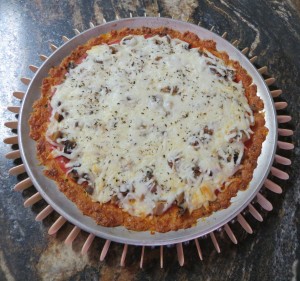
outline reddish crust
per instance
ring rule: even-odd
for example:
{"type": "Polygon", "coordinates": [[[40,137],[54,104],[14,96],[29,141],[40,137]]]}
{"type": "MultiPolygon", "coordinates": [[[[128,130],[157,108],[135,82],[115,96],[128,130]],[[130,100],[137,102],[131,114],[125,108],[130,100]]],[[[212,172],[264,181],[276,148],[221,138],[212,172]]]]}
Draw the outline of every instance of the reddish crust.
{"type": "Polygon", "coordinates": [[[260,112],[264,106],[262,101],[256,94],[257,90],[255,85],[251,85],[252,79],[238,62],[230,60],[227,54],[216,50],[216,42],[209,40],[203,41],[194,34],[189,32],[182,34],[176,31],[165,28],[150,29],[145,27],[140,29],[125,29],[108,33],[92,39],[86,44],[75,49],[70,56],[66,57],[60,65],[51,69],[48,77],[44,79],[41,91],[42,95],[40,99],[35,102],[33,108],[33,112],[29,121],[31,131],[30,135],[37,143],[37,155],[39,160],[47,169],[44,174],[58,183],[59,188],[69,199],[73,201],[84,214],[93,218],[98,224],[111,227],[115,226],[122,225],[131,230],[142,231],[150,230],[151,231],[164,232],[186,228],[193,226],[199,218],[207,216],[215,211],[226,208],[230,205],[230,199],[235,196],[239,190],[245,190],[248,186],[252,178],[254,169],[257,165],[257,160],[261,152],[262,144],[266,137],[268,131],[265,125],[264,115],[260,112]],[[187,42],[194,48],[206,49],[218,57],[225,61],[226,64],[234,67],[236,71],[236,81],[242,81],[249,104],[254,112],[255,124],[252,128],[254,133],[246,144],[245,154],[242,163],[242,169],[234,175],[232,182],[225,191],[217,193],[217,200],[210,202],[207,208],[203,207],[194,211],[191,215],[187,212],[181,216],[178,207],[174,205],[170,209],[160,216],[136,217],[130,215],[111,203],[102,204],[92,201],[82,186],[77,184],[69,177],[65,174],[65,170],[62,165],[58,165],[57,159],[53,159],[50,153],[52,149],[51,145],[46,141],[45,136],[51,112],[50,101],[53,94],[51,91],[52,86],[60,84],[63,80],[68,68],[68,64],[71,62],[79,63],[86,54],[86,51],[95,45],[106,43],[108,44],[117,43],[120,39],[129,34],[152,36],[157,34],[160,35],[169,35],[173,38],[175,37],[187,42]]]}

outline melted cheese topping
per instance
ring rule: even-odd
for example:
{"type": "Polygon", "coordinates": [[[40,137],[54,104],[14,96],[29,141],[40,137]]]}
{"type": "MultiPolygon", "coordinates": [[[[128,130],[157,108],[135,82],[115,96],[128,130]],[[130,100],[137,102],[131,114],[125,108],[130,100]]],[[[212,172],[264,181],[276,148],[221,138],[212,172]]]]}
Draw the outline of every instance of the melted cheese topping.
{"type": "Polygon", "coordinates": [[[66,166],[80,185],[85,182],[92,199],[101,203],[112,202],[118,204],[120,208],[136,216],[142,216],[164,213],[173,203],[191,212],[216,199],[216,190],[229,185],[229,179],[239,168],[244,149],[243,141],[252,133],[250,127],[253,122],[253,116],[246,99],[242,84],[234,82],[234,69],[225,65],[223,61],[205,50],[191,49],[186,42],[166,36],[162,37],[156,36],[146,39],[142,36],[126,36],[119,44],[95,46],[87,52],[87,57],[77,66],[69,70],[63,83],[55,87],[55,93],[51,101],[52,113],[47,133],[47,139],[54,145],[53,156],[64,156],[70,160],[66,166]]]}

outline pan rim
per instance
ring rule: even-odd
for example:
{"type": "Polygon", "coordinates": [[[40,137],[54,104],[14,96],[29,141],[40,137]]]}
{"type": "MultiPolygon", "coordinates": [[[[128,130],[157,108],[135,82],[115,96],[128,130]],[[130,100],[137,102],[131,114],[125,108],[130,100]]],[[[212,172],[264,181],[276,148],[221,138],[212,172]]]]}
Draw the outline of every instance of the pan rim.
{"type": "MultiPolygon", "coordinates": [[[[275,155],[277,140],[277,132],[276,111],[272,97],[262,77],[248,59],[239,51],[223,38],[201,27],[181,21],[167,18],[146,17],[138,17],[118,20],[94,27],[76,36],[56,50],[43,64],[36,73],[28,87],[20,112],[20,120],[18,126],[18,134],[21,156],[27,172],[36,188],[45,200],[50,205],[61,215],[73,224],[88,232],[105,239],[126,244],[152,246],[178,243],[197,238],[218,229],[231,220],[244,210],[253,199],[259,191],[270,171],[275,155]],[[256,175],[254,170],[255,187],[242,202],[235,203],[239,200],[238,195],[234,198],[230,208],[234,205],[240,205],[234,207],[232,212],[226,213],[222,219],[213,220],[213,215],[205,219],[208,223],[206,229],[197,229],[198,224],[192,228],[151,235],[149,231],[145,232],[138,232],[127,229],[123,227],[109,228],[99,226],[94,223],[92,219],[81,214],[82,220],[78,220],[78,213],[74,217],[74,212],[63,208],[59,203],[69,201],[81,213],[77,208],[75,204],[68,199],[58,190],[56,201],[49,194],[51,185],[49,178],[41,182],[41,167],[37,167],[37,161],[32,160],[33,142],[29,138],[27,121],[34,101],[33,96],[39,97],[37,91],[44,75],[54,63],[67,55],[65,53],[75,45],[81,45],[81,42],[92,38],[95,33],[101,34],[108,30],[119,29],[120,26],[127,27],[131,27],[135,25],[139,25],[139,27],[153,25],[155,22],[156,26],[166,26],[178,30],[177,27],[191,31],[196,30],[201,33],[211,37],[238,57],[242,59],[242,66],[246,65],[247,72],[255,73],[255,78],[259,83],[258,87],[265,103],[265,112],[268,125],[269,133],[267,137],[268,142],[263,144],[262,152],[268,151],[267,158],[261,163],[257,163],[266,170],[255,178],[256,175]]],[[[257,161],[261,162],[261,156],[257,161]]],[[[215,213],[223,212],[222,210],[215,213]]]]}

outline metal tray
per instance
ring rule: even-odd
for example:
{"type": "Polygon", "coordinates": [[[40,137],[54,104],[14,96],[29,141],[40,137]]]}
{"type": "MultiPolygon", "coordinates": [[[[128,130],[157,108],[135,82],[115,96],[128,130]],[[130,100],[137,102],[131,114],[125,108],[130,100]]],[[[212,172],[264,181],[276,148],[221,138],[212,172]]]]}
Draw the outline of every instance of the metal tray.
{"type": "Polygon", "coordinates": [[[25,165],[26,170],[36,188],[47,202],[60,214],[73,224],[88,232],[100,237],[117,242],[136,245],[160,245],[173,244],[193,239],[209,233],[219,228],[237,216],[251,201],[259,191],[269,172],[274,159],[277,141],[277,128],[276,113],[272,97],[262,77],[251,63],[241,52],[228,42],[219,36],[201,27],[188,23],[176,20],[164,18],[149,17],[145,18],[135,18],[123,19],[107,23],[90,29],[76,36],[56,50],[43,64],[36,73],[29,86],[24,99],[20,113],[20,121],[18,127],[19,142],[22,159],[25,165]],[[218,51],[226,51],[232,59],[239,61],[251,76],[258,89],[258,95],[262,98],[265,108],[266,127],[270,130],[266,140],[263,145],[262,152],[258,160],[258,164],[249,187],[246,191],[238,192],[238,195],[233,199],[229,208],[214,213],[210,216],[204,219],[200,219],[196,226],[188,229],[168,232],[169,233],[158,233],[152,234],[148,231],[144,232],[138,232],[129,230],[123,227],[103,227],[95,223],[93,219],[83,215],[73,202],[67,199],[63,193],[59,191],[54,181],[49,179],[43,175],[43,167],[40,166],[36,158],[36,144],[29,136],[29,127],[28,122],[32,108],[33,102],[40,97],[40,90],[43,78],[47,77],[50,68],[59,64],[74,48],[85,43],[91,38],[95,37],[101,34],[126,27],[133,28],[138,28],[143,26],[155,28],[164,26],[177,30],[181,32],[190,31],[196,34],[203,39],[213,39],[217,44],[218,51]]]}

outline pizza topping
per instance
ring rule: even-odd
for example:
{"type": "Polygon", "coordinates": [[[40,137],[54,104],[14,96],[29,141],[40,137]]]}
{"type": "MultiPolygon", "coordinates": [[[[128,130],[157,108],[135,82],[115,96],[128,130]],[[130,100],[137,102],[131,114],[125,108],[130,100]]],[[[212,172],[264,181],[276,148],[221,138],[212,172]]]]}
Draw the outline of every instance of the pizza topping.
{"type": "Polygon", "coordinates": [[[64,157],[69,160],[65,165],[70,176],[80,184],[84,184],[86,192],[91,195],[92,199],[101,203],[112,202],[134,216],[159,215],[166,211],[172,204],[178,204],[181,215],[187,210],[191,212],[215,200],[222,187],[230,184],[230,178],[239,168],[244,152],[244,142],[249,139],[252,132],[250,127],[254,122],[253,114],[245,96],[242,84],[236,82],[234,69],[204,49],[190,48],[189,44],[178,39],[171,39],[168,35],[149,37],[129,35],[116,44],[93,46],[79,65],[70,65],[64,82],[54,88],[55,92],[51,101],[52,112],[46,138],[54,147],[52,153],[53,157],[64,157]]]}

